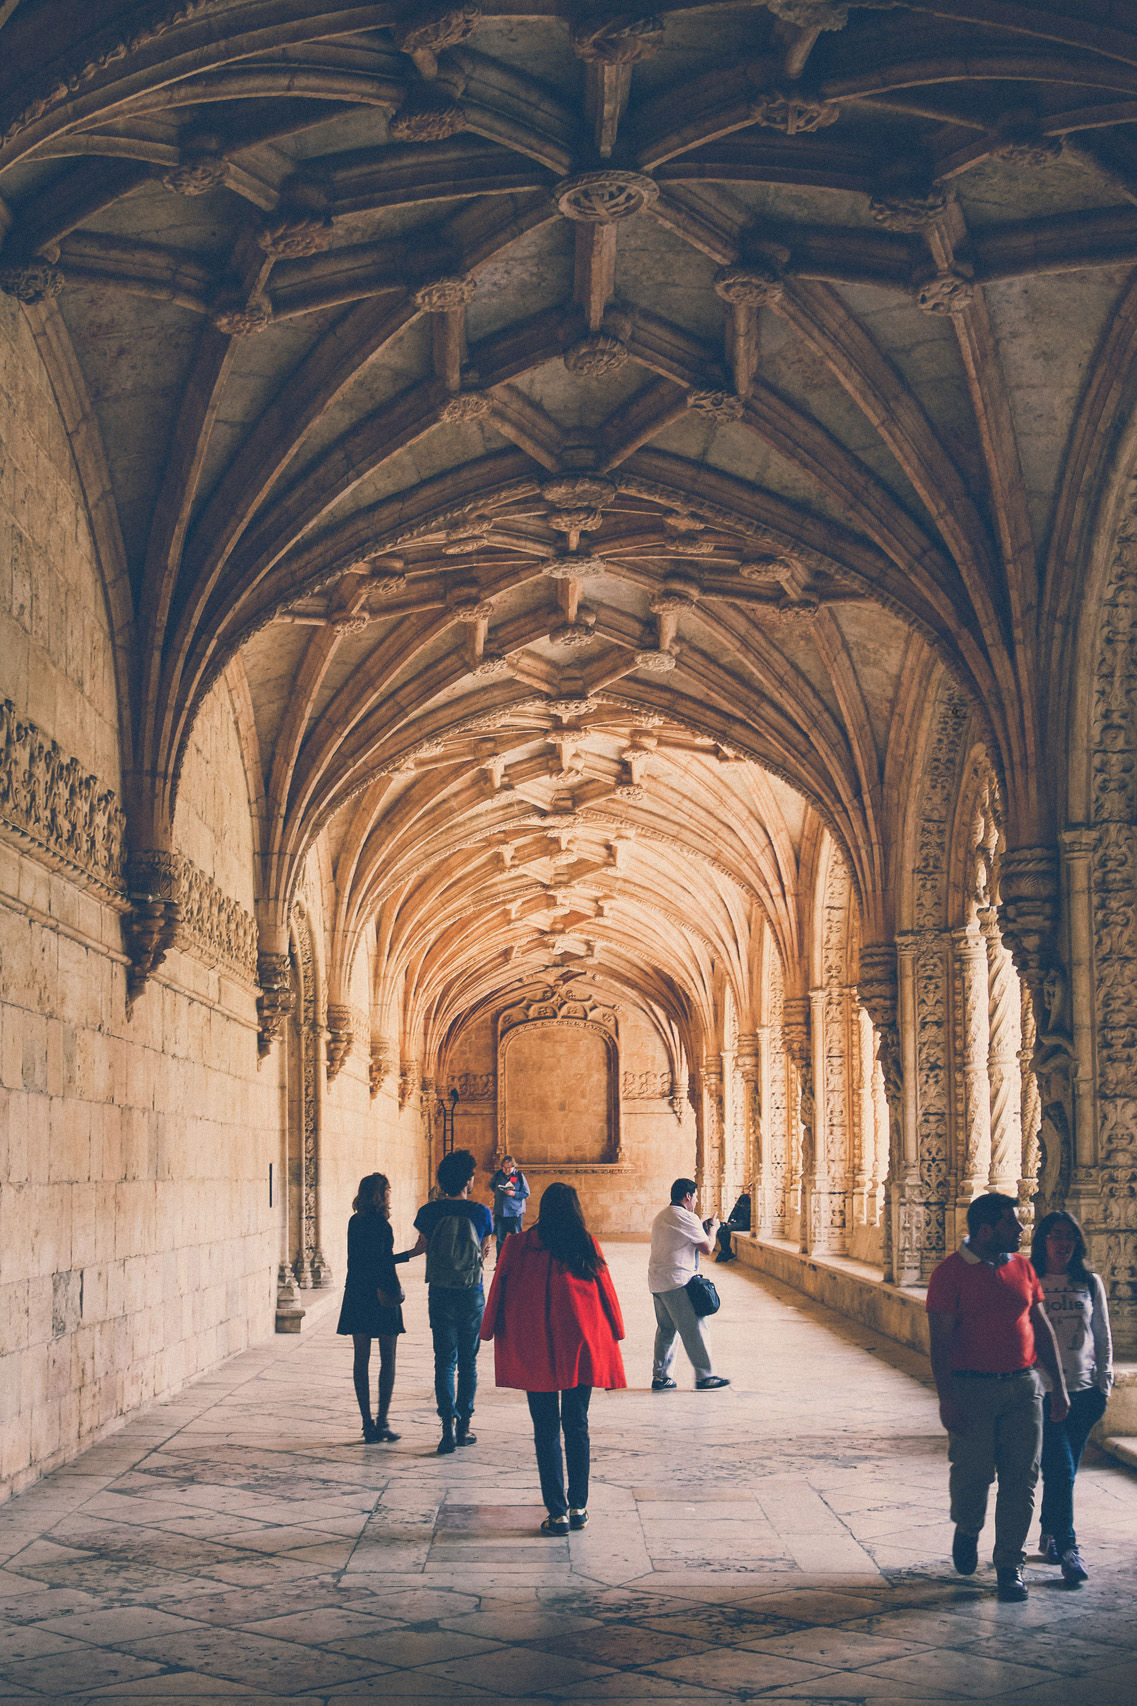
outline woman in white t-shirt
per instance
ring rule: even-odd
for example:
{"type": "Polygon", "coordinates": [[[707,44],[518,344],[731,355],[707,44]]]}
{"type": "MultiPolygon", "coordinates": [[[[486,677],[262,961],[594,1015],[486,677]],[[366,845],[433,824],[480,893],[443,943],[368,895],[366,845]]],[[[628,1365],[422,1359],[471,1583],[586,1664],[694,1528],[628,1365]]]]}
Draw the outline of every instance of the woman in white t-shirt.
{"type": "Polygon", "coordinates": [[[1061,1423],[1050,1420],[1048,1393],[1043,1399],[1042,1495],[1040,1548],[1044,1561],[1060,1565],[1067,1584],[1078,1585],[1089,1577],[1077,1545],[1073,1521],[1073,1485],[1090,1430],[1103,1416],[1113,1381],[1112,1345],[1106,1297],[1101,1277],[1088,1268],[1085,1237],[1077,1220],[1064,1210],[1043,1217],[1032,1239],[1032,1260],[1044,1290],[1046,1311],[1055,1333],[1069,1395],[1069,1413],[1061,1423]]]}

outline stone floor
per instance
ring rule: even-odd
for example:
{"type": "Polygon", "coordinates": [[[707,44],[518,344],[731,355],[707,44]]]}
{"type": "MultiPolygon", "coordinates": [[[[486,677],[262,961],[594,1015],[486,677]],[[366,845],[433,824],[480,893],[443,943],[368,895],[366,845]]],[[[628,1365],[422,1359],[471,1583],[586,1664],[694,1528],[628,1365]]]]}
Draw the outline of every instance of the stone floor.
{"type": "Polygon", "coordinates": [[[1033,1706],[1131,1706],[1137,1695],[1137,1625],[1132,1616],[1137,1477],[1094,1454],[1079,1478],[1080,1531],[1093,1579],[1077,1592],[1035,1561],[1026,1606],[997,1606],[990,1567],[966,1583],[949,1571],[945,1447],[919,1358],[758,1275],[719,1267],[725,1306],[712,1327],[719,1369],[734,1379],[730,1390],[698,1395],[682,1363],[679,1392],[654,1396],[648,1388],[651,1318],[643,1285],[645,1246],[609,1250],[628,1318],[629,1392],[594,1396],[591,1525],[567,1541],[544,1541],[525,1399],[492,1387],[492,1357],[483,1353],[476,1447],[445,1460],[435,1456],[424,1288],[411,1282],[396,1404],[399,1445],[362,1447],[351,1393],[349,1344],[334,1335],[334,1312],[314,1331],[240,1356],[0,1509],[0,1699],[193,1703],[376,1699],[398,1706],[435,1706],[455,1700],[718,1703],[759,1698],[819,1703],[1008,1700],[1033,1706]]]}

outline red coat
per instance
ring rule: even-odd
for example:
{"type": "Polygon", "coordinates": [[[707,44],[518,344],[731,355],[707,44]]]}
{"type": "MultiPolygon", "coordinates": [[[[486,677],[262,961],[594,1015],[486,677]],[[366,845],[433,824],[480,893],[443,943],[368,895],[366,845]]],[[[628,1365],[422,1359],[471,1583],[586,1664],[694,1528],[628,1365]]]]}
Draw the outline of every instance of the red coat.
{"type": "Polygon", "coordinates": [[[613,1389],[627,1386],[619,1343],[625,1333],[619,1302],[606,1265],[594,1281],[578,1279],[543,1247],[535,1227],[504,1240],[483,1317],[481,1339],[494,1339],[496,1385],[531,1391],[559,1391],[582,1385],[613,1389]]]}

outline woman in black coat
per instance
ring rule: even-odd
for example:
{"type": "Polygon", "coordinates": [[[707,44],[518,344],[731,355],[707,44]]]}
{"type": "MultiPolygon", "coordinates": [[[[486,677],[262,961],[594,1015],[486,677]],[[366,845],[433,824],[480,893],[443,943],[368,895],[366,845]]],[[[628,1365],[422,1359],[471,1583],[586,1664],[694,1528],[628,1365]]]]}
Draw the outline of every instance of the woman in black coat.
{"type": "Polygon", "coordinates": [[[401,1307],[404,1295],[396,1274],[390,1213],[390,1184],[385,1175],[376,1172],[361,1179],[348,1228],[348,1263],[344,1297],[337,1333],[352,1336],[354,1348],[353,1381],[362,1417],[364,1443],[392,1442],[400,1438],[387,1424],[395,1376],[397,1337],[405,1331],[401,1307]],[[370,1406],[369,1363],[372,1338],[379,1340],[380,1358],[377,1417],[372,1421],[370,1406]]]}

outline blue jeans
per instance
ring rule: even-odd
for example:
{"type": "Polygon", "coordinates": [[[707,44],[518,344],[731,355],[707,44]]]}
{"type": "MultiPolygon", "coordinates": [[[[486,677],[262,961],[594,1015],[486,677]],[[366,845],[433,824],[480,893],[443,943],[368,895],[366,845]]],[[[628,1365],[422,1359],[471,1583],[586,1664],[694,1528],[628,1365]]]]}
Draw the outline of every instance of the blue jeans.
{"type": "Polygon", "coordinates": [[[444,1423],[468,1420],[473,1413],[477,1381],[476,1359],[480,1342],[478,1336],[485,1305],[483,1288],[480,1284],[472,1288],[459,1290],[433,1286],[428,1287],[428,1315],[433,1337],[435,1370],[435,1391],[438,1414],[444,1423]],[[457,1372],[457,1392],[455,1396],[455,1368],[457,1372]]]}
{"type": "Polygon", "coordinates": [[[588,1497],[590,1462],[588,1411],[592,1387],[578,1386],[559,1392],[529,1392],[527,1396],[532,1422],[542,1496],[550,1517],[564,1517],[570,1509],[585,1509],[588,1497]],[[566,1497],[564,1475],[567,1466],[568,1492],[566,1497]],[[564,1444],[563,1462],[561,1444],[562,1431],[564,1444]]]}
{"type": "Polygon", "coordinates": [[[1040,1524],[1042,1533],[1054,1537],[1059,1554],[1076,1545],[1073,1517],[1073,1489],[1076,1473],[1091,1429],[1106,1411],[1106,1395],[1096,1386],[1071,1393],[1069,1414],[1061,1424],[1050,1420],[1050,1395],[1046,1394],[1043,1400],[1043,1433],[1041,1467],[1043,1487],[1040,1524]]]}

